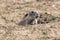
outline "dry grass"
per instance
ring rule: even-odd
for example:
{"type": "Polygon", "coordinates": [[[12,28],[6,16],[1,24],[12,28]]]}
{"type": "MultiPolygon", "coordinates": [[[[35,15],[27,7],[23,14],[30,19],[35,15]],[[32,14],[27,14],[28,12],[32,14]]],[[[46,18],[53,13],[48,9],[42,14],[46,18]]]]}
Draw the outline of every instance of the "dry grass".
{"type": "Polygon", "coordinates": [[[38,0],[40,1],[32,0],[23,0],[25,1],[21,0],[0,0],[0,40],[60,40],[60,21],[58,22],[53,22],[46,24],[42,24],[32,25],[22,26],[20,25],[19,27],[18,22],[19,24],[20,20],[22,20],[23,16],[27,13],[32,10],[34,11],[38,11],[40,13],[41,12],[42,13],[47,12],[52,15],[55,16],[56,16],[60,17],[60,0],[52,0],[54,1],[50,0],[51,1],[45,0],[38,0]]]}

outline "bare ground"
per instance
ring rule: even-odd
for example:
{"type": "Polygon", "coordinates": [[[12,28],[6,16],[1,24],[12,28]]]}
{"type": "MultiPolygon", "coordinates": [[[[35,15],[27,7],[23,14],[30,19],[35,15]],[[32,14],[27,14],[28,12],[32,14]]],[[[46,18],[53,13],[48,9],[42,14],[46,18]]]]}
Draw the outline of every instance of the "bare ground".
{"type": "Polygon", "coordinates": [[[60,21],[47,23],[48,24],[40,24],[32,25],[22,26],[17,24],[21,21],[19,20],[22,20],[23,16],[30,11],[34,10],[32,11],[38,11],[40,13],[41,12],[42,13],[46,12],[54,16],[56,16],[60,17],[60,0],[0,0],[0,40],[60,40],[60,21]]]}

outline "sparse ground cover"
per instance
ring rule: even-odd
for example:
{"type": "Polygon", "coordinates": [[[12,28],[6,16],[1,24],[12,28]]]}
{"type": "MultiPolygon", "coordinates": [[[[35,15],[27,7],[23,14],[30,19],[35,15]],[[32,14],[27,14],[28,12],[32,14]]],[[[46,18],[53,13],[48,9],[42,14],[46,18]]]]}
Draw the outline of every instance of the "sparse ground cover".
{"type": "Polygon", "coordinates": [[[47,12],[47,13],[52,15],[55,16],[51,18],[54,19],[56,18],[54,17],[60,17],[60,0],[0,0],[0,40],[60,40],[60,21],[52,22],[45,24],[39,24],[33,25],[21,26],[17,24],[22,20],[22,19],[24,15],[28,12],[33,10],[34,11],[38,11],[40,14],[40,12],[43,13],[47,12]]]}

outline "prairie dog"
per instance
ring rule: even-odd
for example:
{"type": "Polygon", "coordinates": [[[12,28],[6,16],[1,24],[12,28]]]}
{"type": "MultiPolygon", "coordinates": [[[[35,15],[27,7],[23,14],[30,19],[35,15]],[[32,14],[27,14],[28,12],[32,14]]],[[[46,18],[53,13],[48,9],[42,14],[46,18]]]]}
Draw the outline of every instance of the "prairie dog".
{"type": "Polygon", "coordinates": [[[33,11],[32,11],[30,12],[24,16],[23,20],[18,24],[21,25],[29,25],[34,24],[33,21],[35,21],[37,25],[37,21],[36,18],[38,17],[38,13],[33,11]]]}

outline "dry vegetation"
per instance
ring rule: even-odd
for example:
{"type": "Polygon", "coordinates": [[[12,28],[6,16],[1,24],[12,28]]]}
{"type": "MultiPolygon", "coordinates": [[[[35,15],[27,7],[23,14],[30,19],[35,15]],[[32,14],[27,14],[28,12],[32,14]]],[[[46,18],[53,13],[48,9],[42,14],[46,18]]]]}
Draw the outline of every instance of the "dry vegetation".
{"type": "Polygon", "coordinates": [[[52,22],[44,24],[42,24],[31,25],[23,26],[17,24],[22,20],[22,19],[24,15],[30,11],[34,10],[32,11],[38,11],[40,14],[40,12],[43,13],[47,12],[47,13],[52,15],[56,17],[60,17],[60,0],[0,0],[0,40],[60,40],[60,20],[55,22],[52,22]]]}

